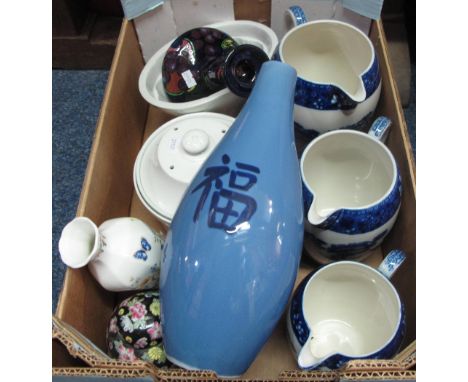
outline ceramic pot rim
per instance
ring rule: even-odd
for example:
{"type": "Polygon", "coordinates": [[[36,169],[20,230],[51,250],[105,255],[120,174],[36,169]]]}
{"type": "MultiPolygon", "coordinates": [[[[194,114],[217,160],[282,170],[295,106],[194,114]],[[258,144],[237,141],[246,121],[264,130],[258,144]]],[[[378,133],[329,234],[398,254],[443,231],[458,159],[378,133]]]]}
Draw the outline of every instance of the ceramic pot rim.
{"type": "Polygon", "coordinates": [[[159,213],[147,202],[139,188],[139,186],[136,182],[135,178],[135,174],[134,176],[135,190],[140,200],[150,213],[152,213],[155,217],[166,225],[168,226],[172,223],[170,222],[173,220],[166,216],[159,213]]]}
{"type": "MultiPolygon", "coordinates": [[[[88,256],[81,262],[77,262],[76,264],[69,264],[64,261],[66,265],[72,268],[81,268],[89,264],[96,256],[99,252],[99,249],[101,245],[100,235],[98,227],[92,220],[87,217],[83,216],[77,216],[72,220],[65,226],[64,230],[68,228],[66,227],[79,222],[84,222],[92,228],[94,235],[95,240],[92,248],[89,252],[88,256]]],[[[62,237],[61,236],[58,244],[59,248],[59,252],[63,252],[60,250],[62,237]]],[[[63,256],[62,259],[63,262],[63,256]]]]}
{"type": "Polygon", "coordinates": [[[307,282],[302,295],[301,306],[305,322],[311,334],[312,333],[312,329],[305,314],[304,305],[305,296],[311,283],[311,281],[324,271],[332,267],[351,264],[352,265],[364,268],[375,274],[388,285],[396,298],[398,305],[398,319],[395,327],[385,344],[375,350],[365,354],[351,355],[344,353],[334,353],[344,356],[354,358],[365,358],[379,352],[387,347],[396,336],[403,321],[403,312],[401,299],[396,289],[391,281],[376,269],[366,264],[355,261],[348,261],[344,260],[331,263],[323,266],[316,270],[307,282]]]}
{"type": "MultiPolygon", "coordinates": [[[[294,33],[299,29],[307,27],[311,25],[320,24],[339,24],[354,30],[364,37],[369,46],[371,50],[371,59],[368,65],[359,75],[360,78],[369,70],[374,62],[375,58],[375,50],[373,45],[371,41],[367,35],[357,28],[351,24],[342,21],[336,20],[326,20],[316,20],[307,22],[296,26],[288,31],[283,37],[280,42],[278,49],[278,54],[281,62],[287,63],[284,59],[282,54],[283,46],[286,40],[294,33]]],[[[297,77],[307,83],[321,85],[332,85],[340,88],[338,84],[332,83],[326,83],[308,80],[298,75],[297,77]]]]}
{"type": "Polygon", "coordinates": [[[384,195],[374,202],[369,204],[358,207],[340,207],[336,209],[336,211],[343,210],[349,210],[354,211],[367,209],[377,205],[387,198],[391,193],[398,179],[398,168],[394,156],[385,144],[379,140],[371,137],[368,133],[361,132],[361,131],[343,129],[341,130],[335,130],[324,133],[320,135],[309,143],[303,151],[300,162],[300,169],[302,181],[304,185],[312,195],[316,194],[310,185],[305,181],[304,170],[304,161],[307,154],[310,150],[312,146],[324,139],[328,138],[330,136],[338,134],[354,134],[363,137],[380,146],[385,152],[390,159],[392,164],[393,174],[392,181],[384,195]]]}
{"type": "MultiPolygon", "coordinates": [[[[159,220],[168,226],[171,224],[175,211],[172,217],[169,216],[158,210],[156,206],[151,203],[147,198],[148,193],[142,188],[141,181],[141,167],[143,159],[147,155],[147,151],[155,148],[153,144],[156,139],[161,136],[174,125],[176,125],[182,121],[200,118],[214,118],[226,121],[230,120],[231,126],[235,119],[228,115],[215,112],[198,112],[194,113],[186,114],[173,118],[159,126],[144,142],[139,151],[133,167],[133,178],[134,188],[138,197],[147,210],[155,216],[159,220]]],[[[188,187],[190,182],[182,183],[184,182],[176,181],[177,184],[188,187]]],[[[162,171],[163,177],[168,176],[162,171]]]]}

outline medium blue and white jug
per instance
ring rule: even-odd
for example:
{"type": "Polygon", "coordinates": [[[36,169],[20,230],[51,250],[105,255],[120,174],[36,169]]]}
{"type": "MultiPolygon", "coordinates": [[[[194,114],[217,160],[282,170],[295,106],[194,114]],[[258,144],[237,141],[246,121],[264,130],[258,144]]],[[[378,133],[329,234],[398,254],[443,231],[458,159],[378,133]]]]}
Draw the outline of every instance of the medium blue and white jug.
{"type": "Polygon", "coordinates": [[[375,120],[367,134],[359,131],[347,130],[338,130],[325,133],[314,140],[305,148],[301,158],[304,206],[306,219],[305,224],[306,235],[304,246],[307,253],[315,260],[322,263],[340,260],[361,260],[370,255],[370,250],[379,246],[395,224],[400,209],[402,194],[402,181],[397,163],[392,153],[384,144],[392,122],[386,117],[381,116],[375,120]],[[311,247],[308,233],[312,238],[321,250],[320,254],[311,247]]]}
{"type": "Polygon", "coordinates": [[[283,312],[293,288],[299,264],[303,240],[303,212],[300,170],[294,141],[293,124],[293,105],[296,71],[287,64],[271,61],[263,65],[252,93],[235,122],[192,181],[177,211],[167,236],[163,254],[161,280],[162,318],[165,350],[170,361],[184,368],[213,370],[221,376],[238,376],[245,372],[269,337],[283,312]]]}

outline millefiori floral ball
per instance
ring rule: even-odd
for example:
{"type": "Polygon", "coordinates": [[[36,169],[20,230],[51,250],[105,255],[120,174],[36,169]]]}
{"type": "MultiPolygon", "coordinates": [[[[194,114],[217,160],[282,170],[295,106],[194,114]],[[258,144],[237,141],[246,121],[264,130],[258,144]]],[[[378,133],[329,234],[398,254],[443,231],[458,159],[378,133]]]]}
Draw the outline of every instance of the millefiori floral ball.
{"type": "Polygon", "coordinates": [[[162,332],[160,318],[160,303],[159,292],[155,291],[144,291],[136,294],[126,299],[119,304],[115,310],[109,322],[107,330],[107,338],[108,354],[112,357],[124,361],[130,361],[141,360],[153,363],[157,367],[169,366],[169,362],[167,361],[162,342],[162,332]]]}

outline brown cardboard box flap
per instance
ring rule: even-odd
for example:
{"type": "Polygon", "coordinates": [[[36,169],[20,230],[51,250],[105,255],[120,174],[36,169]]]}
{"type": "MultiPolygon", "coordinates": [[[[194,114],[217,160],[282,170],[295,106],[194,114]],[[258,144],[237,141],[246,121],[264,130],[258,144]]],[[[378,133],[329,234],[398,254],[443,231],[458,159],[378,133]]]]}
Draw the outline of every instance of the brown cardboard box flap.
{"type": "Polygon", "coordinates": [[[83,361],[88,365],[92,367],[111,368],[138,368],[147,369],[152,367],[151,365],[143,361],[129,362],[117,360],[111,358],[95,345],[87,338],[70,325],[61,320],[55,316],[52,316],[52,338],[57,340],[65,346],[70,355],[83,361]]]}
{"type": "MultiPolygon", "coordinates": [[[[219,381],[212,373],[204,373],[204,378],[200,376],[202,373],[187,372],[176,374],[170,378],[166,378],[160,375],[155,375],[148,370],[131,368],[112,369],[108,368],[68,368],[54,368],[52,374],[56,382],[69,382],[69,379],[60,379],[56,377],[72,377],[74,381],[81,379],[88,381],[90,376],[94,380],[99,380],[99,378],[112,378],[112,381],[122,381],[130,379],[140,382],[161,381],[219,381]]],[[[305,373],[303,377],[298,374],[290,377],[280,378],[281,381],[333,382],[360,381],[416,381],[416,371],[391,371],[383,372],[379,371],[357,372],[341,374],[334,372],[323,372],[315,372],[305,373]]],[[[234,382],[239,380],[229,380],[234,382]]]]}
{"type": "Polygon", "coordinates": [[[309,382],[335,382],[358,381],[366,381],[373,382],[382,380],[383,381],[416,381],[416,371],[383,371],[375,370],[373,371],[357,371],[344,373],[328,371],[318,372],[292,372],[279,378],[280,381],[309,382]]]}
{"type": "Polygon", "coordinates": [[[342,382],[353,381],[367,381],[371,382],[380,381],[416,381],[416,371],[369,371],[365,372],[356,372],[340,374],[340,378],[336,381],[342,382]]]}
{"type": "Polygon", "coordinates": [[[415,380],[416,376],[416,372],[410,369],[416,366],[416,341],[413,341],[411,344],[392,359],[388,360],[371,360],[373,359],[353,360],[348,362],[340,369],[336,371],[328,371],[324,372],[288,371],[281,373],[279,379],[283,381],[329,381],[380,380],[415,380]]]}
{"type": "Polygon", "coordinates": [[[408,370],[416,367],[416,340],[415,340],[403,350],[396,356],[394,358],[400,362],[402,363],[403,368],[408,370]]]}
{"type": "MultiPolygon", "coordinates": [[[[71,376],[89,376],[94,375],[114,377],[134,377],[150,376],[162,381],[215,381],[219,380],[215,372],[209,371],[191,371],[179,369],[158,369],[151,364],[143,361],[128,362],[112,359],[88,339],[71,326],[53,315],[52,320],[52,338],[61,342],[73,357],[80,359],[93,368],[53,368],[54,375],[71,376]]],[[[335,371],[285,371],[280,374],[278,380],[285,381],[303,381],[322,382],[348,380],[374,380],[378,379],[401,380],[415,379],[415,372],[406,370],[416,365],[416,340],[392,360],[355,360],[349,362],[339,370],[335,371]]]]}
{"type": "Polygon", "coordinates": [[[353,360],[346,363],[340,370],[344,373],[355,371],[381,370],[394,371],[408,370],[416,366],[416,341],[414,341],[392,359],[388,360],[369,359],[365,360],[353,360]]]}
{"type": "Polygon", "coordinates": [[[157,380],[151,372],[145,369],[131,368],[95,368],[73,367],[57,367],[52,370],[53,381],[60,382],[68,382],[82,379],[88,382],[91,380],[96,381],[106,378],[112,378],[112,382],[122,381],[126,381],[130,379],[135,382],[152,382],[157,380]]]}

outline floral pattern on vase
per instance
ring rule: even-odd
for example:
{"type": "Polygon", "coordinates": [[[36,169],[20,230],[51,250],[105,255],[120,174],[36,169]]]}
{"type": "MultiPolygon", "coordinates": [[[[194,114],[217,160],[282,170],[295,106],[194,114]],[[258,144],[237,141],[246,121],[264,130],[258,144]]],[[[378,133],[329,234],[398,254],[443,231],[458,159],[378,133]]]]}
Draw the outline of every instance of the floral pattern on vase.
{"type": "Polygon", "coordinates": [[[113,315],[110,320],[107,330],[107,338],[108,354],[112,357],[124,361],[134,361],[138,359],[153,363],[157,367],[169,366],[164,350],[162,340],[161,316],[159,292],[155,291],[144,291],[136,294],[126,299],[120,303],[114,311],[113,315]]]}

